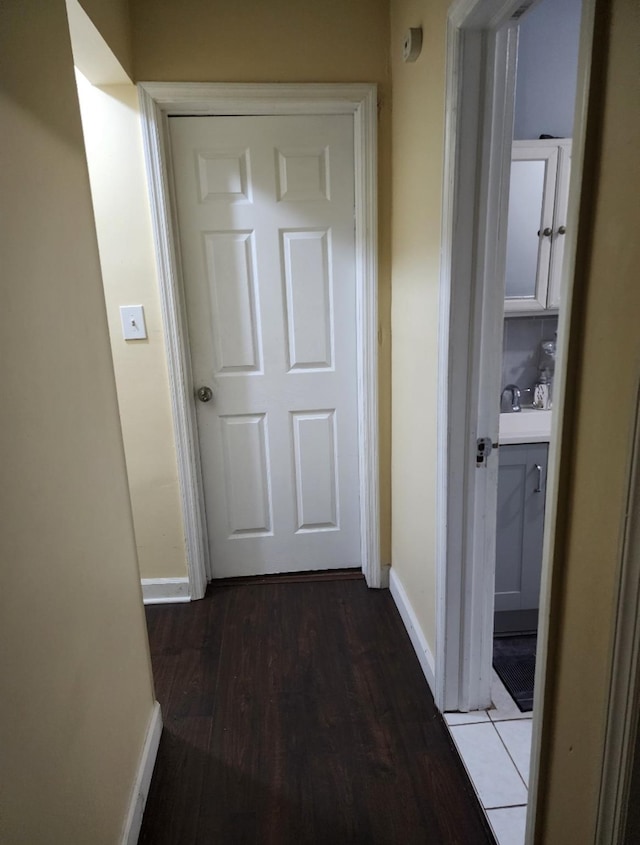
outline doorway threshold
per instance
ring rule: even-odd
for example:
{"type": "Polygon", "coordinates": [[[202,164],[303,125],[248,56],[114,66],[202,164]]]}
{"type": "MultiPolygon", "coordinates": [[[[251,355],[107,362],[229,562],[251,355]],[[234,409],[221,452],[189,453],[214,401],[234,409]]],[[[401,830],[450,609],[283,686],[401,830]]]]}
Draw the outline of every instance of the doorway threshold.
{"type": "Polygon", "coordinates": [[[305,572],[299,571],[264,575],[244,576],[212,579],[209,583],[209,590],[218,587],[225,587],[243,585],[270,585],[276,583],[302,583],[320,581],[361,580],[365,577],[361,568],[340,568],[342,569],[316,570],[305,572]]]}
{"type": "Polygon", "coordinates": [[[454,712],[444,714],[445,722],[492,829],[498,845],[524,845],[525,838],[532,728],[532,713],[520,711],[493,669],[491,691],[493,708],[466,713],[454,712]]]}

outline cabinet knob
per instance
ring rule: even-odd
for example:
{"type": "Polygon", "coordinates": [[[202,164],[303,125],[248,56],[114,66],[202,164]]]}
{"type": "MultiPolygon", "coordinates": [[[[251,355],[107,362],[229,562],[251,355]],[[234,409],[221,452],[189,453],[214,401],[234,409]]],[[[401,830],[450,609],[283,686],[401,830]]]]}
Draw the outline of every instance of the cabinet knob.
{"type": "Polygon", "coordinates": [[[566,226],[562,225],[558,227],[558,234],[561,235],[565,235],[566,231],[566,226]]]}
{"type": "Polygon", "coordinates": [[[546,237],[551,237],[552,235],[552,229],[548,227],[547,227],[542,230],[538,230],[538,236],[543,235],[546,237]]]}

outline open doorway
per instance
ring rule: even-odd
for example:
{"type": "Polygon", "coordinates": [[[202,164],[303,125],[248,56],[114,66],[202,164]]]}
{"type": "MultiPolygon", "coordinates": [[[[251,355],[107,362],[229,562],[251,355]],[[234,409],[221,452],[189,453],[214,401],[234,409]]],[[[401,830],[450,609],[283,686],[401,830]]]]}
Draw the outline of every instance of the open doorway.
{"type": "MultiPolygon", "coordinates": [[[[549,413],[551,389],[560,396],[557,383],[536,392],[548,377],[559,376],[553,342],[570,293],[568,265],[561,271],[563,250],[570,262],[573,230],[565,221],[577,212],[566,210],[570,164],[579,174],[581,150],[566,137],[527,139],[516,136],[532,132],[521,116],[514,134],[519,30],[525,13],[545,12],[545,0],[522,8],[510,0],[494,4],[491,18],[484,21],[475,0],[453,6],[450,18],[447,127],[448,140],[446,165],[441,370],[443,398],[441,405],[441,465],[443,486],[440,546],[446,595],[440,620],[446,652],[441,648],[438,659],[444,660],[437,696],[442,710],[476,710],[490,705],[490,684],[485,667],[490,664],[495,611],[506,612],[510,608],[494,600],[498,473],[500,444],[553,442],[552,422],[562,415],[549,413]],[[510,208],[531,204],[524,223],[532,223],[531,267],[521,273],[513,260],[519,251],[508,243],[514,227],[510,208]],[[541,178],[533,190],[538,200],[520,197],[523,182],[517,169],[522,165],[541,178]],[[455,580],[466,583],[466,596],[455,605],[455,580]],[[508,288],[505,279],[515,275],[522,279],[520,290],[508,288]]],[[[536,629],[534,612],[527,621],[521,613],[514,630],[536,629]]],[[[544,466],[534,476],[536,490],[547,480],[544,466]]],[[[582,98],[578,110],[580,133],[584,123],[582,98]]],[[[576,205],[578,179],[574,179],[572,207],[576,205]]],[[[536,610],[523,600],[518,610],[536,610]]],[[[581,3],[576,0],[575,30],[581,3]]],[[[534,33],[533,52],[541,33],[534,33]]],[[[563,123],[571,132],[572,117],[563,123]]],[[[521,590],[503,589],[500,593],[516,593],[521,590]]],[[[542,28],[556,25],[545,20],[542,28]]]]}
{"type": "Polygon", "coordinates": [[[440,413],[439,615],[436,696],[474,783],[474,767],[490,773],[488,788],[475,784],[499,839],[501,829],[517,827],[516,843],[524,840],[529,781],[531,738],[531,715],[493,689],[494,624],[500,634],[526,634],[541,664],[545,663],[545,625],[538,625],[539,597],[542,593],[542,621],[549,565],[543,565],[555,514],[555,489],[563,392],[562,351],[567,339],[575,227],[585,121],[591,34],[592,3],[574,4],[511,2],[480,3],[469,0],[453,4],[449,16],[440,367],[442,398],[440,413]],[[569,27],[580,33],[581,71],[577,70],[577,49],[566,45],[559,62],[572,62],[571,72],[557,70],[553,57],[541,55],[561,32],[557,23],[546,19],[546,12],[574,15],[569,27]],[[561,87],[574,99],[578,80],[577,106],[556,102],[547,84],[531,80],[531,72],[566,73],[561,87]],[[526,120],[539,86],[544,112],[568,112],[561,122],[544,114],[533,116],[534,130],[526,120]],[[526,243],[513,246],[513,230],[520,221],[527,231],[526,243]],[[501,756],[514,772],[512,784],[494,767],[501,756]],[[517,747],[509,750],[506,724],[512,724],[517,747]],[[532,266],[525,272],[516,264],[527,252],[532,266]],[[504,713],[496,719],[495,697],[504,713]],[[496,560],[507,568],[496,572],[496,560]],[[477,727],[478,743],[470,737],[477,727]],[[569,163],[573,169],[569,191],[569,163]]]}
{"type": "Polygon", "coordinates": [[[553,396],[559,319],[562,306],[562,264],[568,226],[568,200],[582,0],[568,0],[560,5],[552,0],[541,0],[519,20],[513,139],[510,170],[506,245],[504,319],[500,405],[493,662],[495,670],[520,711],[529,714],[533,709],[534,678],[545,517],[545,498],[550,443],[552,439],[553,396]]]}

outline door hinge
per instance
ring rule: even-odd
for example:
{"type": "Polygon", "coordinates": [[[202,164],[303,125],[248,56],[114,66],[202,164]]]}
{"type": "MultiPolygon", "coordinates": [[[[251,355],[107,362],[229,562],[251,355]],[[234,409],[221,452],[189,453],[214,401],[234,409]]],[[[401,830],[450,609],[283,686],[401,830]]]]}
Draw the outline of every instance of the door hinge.
{"type": "Polygon", "coordinates": [[[498,449],[498,443],[492,443],[492,439],[487,437],[477,438],[476,465],[477,467],[486,466],[486,460],[493,449],[498,449]]]}

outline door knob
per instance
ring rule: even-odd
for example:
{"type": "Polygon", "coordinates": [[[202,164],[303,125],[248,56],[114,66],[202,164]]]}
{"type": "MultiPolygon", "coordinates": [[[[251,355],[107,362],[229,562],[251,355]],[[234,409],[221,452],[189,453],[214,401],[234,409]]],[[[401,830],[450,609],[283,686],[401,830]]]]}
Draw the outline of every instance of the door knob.
{"type": "Polygon", "coordinates": [[[213,391],[207,386],[203,386],[197,389],[197,397],[201,402],[205,403],[210,401],[213,397],[213,391]]]}

